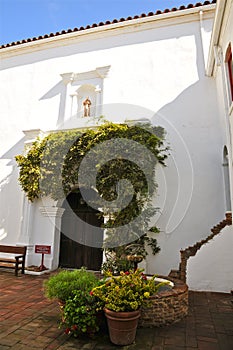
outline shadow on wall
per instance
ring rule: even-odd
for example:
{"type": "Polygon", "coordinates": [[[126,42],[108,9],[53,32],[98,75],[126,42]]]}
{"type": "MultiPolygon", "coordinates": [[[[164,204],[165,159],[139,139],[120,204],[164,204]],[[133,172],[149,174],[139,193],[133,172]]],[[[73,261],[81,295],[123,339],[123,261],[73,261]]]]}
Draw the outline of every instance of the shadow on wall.
{"type": "Polygon", "coordinates": [[[2,160],[8,161],[6,163],[4,162],[3,168],[3,173],[6,174],[0,182],[0,244],[16,244],[18,238],[20,233],[22,202],[23,198],[21,189],[18,183],[18,179],[19,173],[18,169],[17,164],[14,158],[16,155],[21,154],[24,148],[24,144],[25,138],[22,138],[10,149],[4,154],[0,158],[2,160]]]}
{"type": "Polygon", "coordinates": [[[64,122],[65,112],[66,103],[67,95],[67,87],[62,80],[61,80],[44,95],[39,100],[50,99],[58,95],[60,95],[60,102],[58,112],[57,126],[58,126],[64,122]]]}
{"type": "MultiPolygon", "coordinates": [[[[162,108],[157,112],[149,111],[152,123],[164,127],[167,132],[167,139],[170,145],[171,154],[167,161],[167,167],[162,169],[158,188],[158,199],[163,197],[164,203],[159,206],[162,212],[157,219],[156,224],[162,232],[157,238],[162,251],[152,260],[151,267],[156,265],[156,273],[167,274],[171,268],[178,266],[180,249],[194,243],[206,235],[213,223],[221,220],[225,211],[222,170],[222,137],[220,133],[221,129],[218,119],[214,82],[207,77],[203,78],[185,90],[173,101],[162,108]],[[163,271],[159,270],[158,266],[163,266],[163,271]]],[[[15,155],[22,153],[25,139],[23,138],[0,158],[10,160],[7,165],[11,169],[0,185],[0,232],[3,242],[16,242],[20,231],[20,225],[22,206],[22,193],[18,181],[18,169],[14,159],[15,155]]],[[[145,108],[133,105],[133,111],[145,111],[145,108]]],[[[127,105],[130,112],[132,109],[130,105],[119,104],[125,112],[127,105]]],[[[149,274],[155,271],[148,271],[149,274]]]]}
{"type": "Polygon", "coordinates": [[[218,115],[216,90],[214,80],[203,76],[203,78],[182,92],[176,99],[159,110],[151,119],[153,124],[163,126],[167,132],[167,139],[170,145],[170,155],[167,161],[167,167],[163,169],[165,179],[163,188],[158,185],[158,196],[162,197],[161,193],[167,193],[163,204],[162,213],[155,224],[161,229],[161,233],[158,237],[158,242],[161,248],[161,252],[153,260],[149,259],[155,265],[167,266],[167,270],[157,272],[167,274],[171,267],[177,268],[179,263],[179,250],[184,248],[207,236],[210,229],[214,223],[223,219],[226,210],[225,203],[223,179],[222,152],[224,137],[218,115]]]}
{"type": "MultiPolygon", "coordinates": [[[[200,31],[195,26],[186,30],[185,35],[195,37],[196,51],[196,62],[191,62],[197,69],[197,82],[191,85],[180,93],[172,102],[167,104],[156,113],[149,113],[152,124],[164,126],[171,149],[171,155],[167,162],[167,167],[161,171],[161,179],[163,176],[163,187],[158,187],[159,196],[165,195],[161,213],[158,218],[156,224],[162,231],[158,238],[161,251],[152,262],[159,260],[159,265],[164,266],[163,272],[156,268],[156,273],[167,274],[172,267],[178,267],[180,249],[194,243],[201,238],[205,236],[214,223],[221,220],[225,212],[222,170],[222,138],[217,112],[217,100],[215,90],[215,82],[211,79],[205,77],[204,60],[200,37],[200,31]]],[[[128,46],[143,43],[184,37],[183,26],[179,25],[174,32],[168,32],[166,27],[153,29],[145,38],[145,33],[133,33],[125,36],[121,35],[109,39],[103,38],[90,42],[56,48],[53,49],[15,57],[6,61],[2,60],[1,66],[3,70],[8,68],[56,58],[74,57],[76,68],[77,62],[77,54],[87,52],[106,50],[113,47],[128,46]]],[[[24,139],[22,139],[5,154],[0,158],[12,160],[7,164],[11,169],[6,177],[0,184],[0,233],[5,241],[15,241],[20,229],[20,217],[23,197],[18,181],[18,169],[14,160],[15,155],[22,153],[24,145],[24,139]]],[[[60,95],[60,103],[57,121],[57,125],[65,124],[64,118],[66,87],[61,80],[56,82],[41,98],[41,100],[60,95]]],[[[158,98],[155,91],[153,99],[158,98]]],[[[181,68],[180,75],[184,74],[181,68]]],[[[114,116],[119,111],[115,110],[114,116]]],[[[103,63],[106,64],[107,57],[103,63]]],[[[157,78],[152,76],[151,80],[157,78]]]]}
{"type": "MultiPolygon", "coordinates": [[[[115,36],[107,37],[106,38],[105,31],[99,39],[88,39],[84,42],[79,41],[79,37],[77,37],[76,43],[68,45],[67,43],[60,43],[58,47],[44,51],[36,50],[38,51],[15,56],[6,60],[2,59],[1,64],[1,70],[9,69],[13,67],[42,62],[46,60],[56,59],[68,57],[75,55],[86,53],[96,52],[105,50],[105,56],[107,57],[106,53],[108,49],[126,46],[130,47],[132,45],[143,44],[152,42],[184,37],[184,32],[186,36],[193,36],[197,35],[197,29],[195,25],[199,26],[199,23],[192,22],[193,26],[187,26],[183,27],[183,24],[179,25],[174,25],[174,30],[169,31],[167,26],[156,28],[150,31],[146,30],[144,32],[139,24],[137,33],[136,30],[134,26],[134,30],[132,33],[127,32],[127,36],[123,33],[115,36]]],[[[38,44],[43,44],[43,40],[38,40],[38,44]]],[[[206,30],[211,31],[211,26],[206,30]]],[[[69,61],[69,66],[71,66],[72,61],[69,61]]],[[[75,66],[77,66],[77,60],[75,60],[75,66]]],[[[103,62],[103,55],[102,60],[103,62]]]]}
{"type": "MultiPolygon", "coordinates": [[[[167,28],[157,28],[148,32],[146,37],[144,32],[133,33],[125,36],[114,37],[109,41],[106,39],[99,39],[92,42],[85,42],[74,45],[48,50],[45,52],[37,52],[35,58],[33,54],[27,55],[25,57],[17,56],[17,65],[14,61],[4,68],[4,59],[2,65],[2,69],[18,66],[22,64],[29,64],[35,62],[62,57],[73,56],[76,58],[74,62],[69,61],[69,66],[62,69],[76,72],[78,54],[87,53],[91,55],[96,51],[106,50],[116,47],[125,47],[125,56],[132,45],[154,42],[162,42],[168,40],[168,47],[164,53],[165,56],[170,55],[166,63],[170,65],[169,60],[173,61],[178,68],[183,63],[178,61],[178,59],[175,54],[176,50],[179,50],[179,39],[184,37],[184,30],[186,36],[195,41],[196,53],[196,61],[191,64],[197,68],[197,79],[201,80],[205,79],[205,66],[202,40],[198,22],[191,27],[185,27],[185,30],[182,25],[176,26],[174,31],[168,31],[167,28]],[[174,51],[172,55],[169,50],[170,40],[174,39],[176,39],[171,49],[174,51]]],[[[57,80],[57,83],[48,90],[44,95],[39,98],[39,101],[48,100],[53,98],[59,95],[59,106],[56,126],[62,126],[65,122],[65,118],[67,102],[67,98],[71,101],[70,96],[67,92],[68,86],[63,80],[57,80]]],[[[103,60],[103,55],[100,56],[101,64],[100,63],[97,54],[96,61],[99,65],[111,64],[111,54],[109,57],[106,53],[103,60]]],[[[179,75],[176,71],[175,75],[178,87],[182,79],[183,71],[179,68],[179,75]]],[[[152,76],[148,77],[150,79],[156,81],[157,79],[152,67],[152,76]]],[[[184,50],[184,61],[186,54],[189,55],[189,48],[187,48],[187,54],[184,47],[181,49],[184,50]]],[[[207,24],[206,32],[211,31],[211,25],[207,24]]],[[[131,66],[130,60],[125,62],[125,65],[129,64],[131,66]]],[[[124,69],[124,66],[118,66],[117,69],[124,69]]],[[[72,101],[68,109],[72,110],[72,101]]],[[[195,100],[191,99],[190,102],[196,104],[195,100]]],[[[12,62],[9,58],[7,62],[12,62]]],[[[56,79],[60,79],[59,75],[56,79]]],[[[168,84],[168,91],[169,89],[169,82],[168,84]]],[[[79,84],[83,85],[83,82],[79,84]]],[[[65,71],[60,71],[60,73],[65,71]]]]}

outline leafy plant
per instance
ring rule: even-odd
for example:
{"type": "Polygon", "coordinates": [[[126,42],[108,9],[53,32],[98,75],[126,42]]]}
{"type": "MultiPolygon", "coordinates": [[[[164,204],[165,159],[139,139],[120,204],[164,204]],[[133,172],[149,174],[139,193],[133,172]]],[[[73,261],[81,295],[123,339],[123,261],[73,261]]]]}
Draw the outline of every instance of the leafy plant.
{"type": "Polygon", "coordinates": [[[52,276],[44,282],[44,289],[46,297],[50,299],[56,299],[60,302],[61,320],[60,327],[65,327],[65,333],[77,336],[81,334],[92,334],[98,331],[100,323],[97,312],[101,305],[99,301],[98,301],[90,295],[90,292],[94,287],[99,285],[99,280],[93,273],[88,271],[84,267],[80,269],[71,271],[65,270],[60,272],[52,276]]]}
{"type": "MultiPolygon", "coordinates": [[[[49,195],[55,200],[60,199],[71,192],[73,186],[79,187],[83,184],[78,183],[78,169],[83,159],[90,150],[96,145],[108,140],[117,139],[126,139],[135,141],[135,148],[138,142],[147,148],[155,158],[157,162],[163,164],[167,156],[166,152],[167,148],[163,146],[164,140],[164,129],[160,127],[154,127],[149,124],[129,126],[126,124],[118,124],[107,122],[94,130],[89,128],[83,132],[75,129],[52,133],[42,139],[38,138],[25,155],[18,155],[15,157],[20,169],[19,181],[29,200],[32,201],[39,197],[49,195]]],[[[103,194],[106,199],[111,200],[116,196],[115,184],[122,178],[128,178],[133,184],[135,189],[135,193],[141,192],[143,196],[147,196],[148,185],[144,173],[139,169],[137,165],[127,160],[118,158],[106,163],[99,171],[97,185],[99,192],[103,194]]],[[[149,175],[155,171],[155,165],[153,161],[147,171],[149,175]]],[[[91,169],[87,169],[85,175],[89,178],[91,169]]],[[[106,149],[111,155],[112,149],[106,149]]],[[[154,183],[152,190],[156,188],[156,184],[154,183]]],[[[134,211],[138,209],[133,205],[134,211]]],[[[133,155],[138,157],[137,152],[133,155]]],[[[101,154],[102,150],[96,152],[101,154]]],[[[109,156],[106,152],[105,157],[109,156]]]]}
{"type": "MultiPolygon", "coordinates": [[[[111,272],[115,275],[117,275],[122,271],[124,272],[129,270],[132,269],[133,269],[133,263],[130,261],[126,259],[125,254],[121,257],[119,257],[115,254],[111,254],[102,265],[101,268],[101,269],[104,273],[111,272]]],[[[117,250],[115,247],[115,251],[117,250]]]]}
{"type": "Polygon", "coordinates": [[[90,288],[86,288],[83,290],[77,290],[73,291],[72,296],[66,302],[63,308],[62,313],[62,321],[60,326],[65,327],[65,334],[71,334],[76,337],[82,334],[86,334],[91,335],[95,333],[99,330],[101,323],[101,316],[103,316],[98,310],[100,304],[95,298],[90,295],[90,288]]]}
{"type": "MultiPolygon", "coordinates": [[[[125,247],[125,239],[123,234],[118,234],[118,227],[129,227],[126,232],[128,242],[133,242],[141,245],[146,256],[148,246],[152,248],[153,255],[159,250],[156,239],[148,235],[151,219],[158,209],[153,207],[152,198],[156,191],[157,185],[155,179],[155,166],[157,162],[164,165],[168,149],[164,144],[165,133],[163,128],[149,124],[141,124],[130,126],[126,124],[119,124],[106,122],[95,129],[77,130],[61,131],[50,134],[44,138],[36,140],[25,155],[19,155],[15,157],[20,170],[19,181],[29,200],[33,201],[41,196],[51,196],[54,200],[63,199],[75,188],[77,192],[86,185],[79,180],[79,169],[82,162],[91,149],[93,160],[103,158],[103,149],[94,146],[100,145],[106,141],[113,140],[120,140],[113,149],[121,152],[123,140],[131,140],[131,147],[129,151],[129,160],[122,157],[112,158],[113,147],[105,147],[104,152],[105,159],[112,159],[101,165],[97,164],[91,170],[89,166],[84,169],[83,178],[88,180],[92,179],[93,172],[97,171],[96,184],[96,190],[101,198],[109,202],[119,199],[121,209],[114,212],[104,226],[106,234],[104,245],[105,250],[115,251],[118,261],[123,261],[122,251],[125,247]],[[126,180],[132,184],[133,195],[130,191],[130,186],[126,186],[124,190],[124,196],[118,196],[118,185],[120,180],[126,180]],[[138,145],[143,146],[147,151],[148,161],[144,164],[145,160],[143,155],[139,156],[138,145]],[[132,198],[128,206],[121,205],[123,200],[132,194],[132,198]],[[136,160],[140,160],[141,169],[136,160]]],[[[110,208],[102,207],[96,198],[92,200],[96,207],[101,207],[104,215],[108,214],[110,208]]],[[[127,146],[124,151],[128,152],[127,146]]]]}
{"type": "Polygon", "coordinates": [[[97,277],[93,273],[89,272],[84,268],[80,268],[82,269],[70,271],[68,270],[61,271],[53,276],[49,277],[49,279],[44,282],[44,288],[45,296],[50,299],[57,299],[61,301],[65,302],[72,297],[74,293],[78,290],[83,291],[91,290],[93,286],[97,285],[98,281],[97,277]]]}
{"type": "Polygon", "coordinates": [[[138,310],[150,297],[152,295],[157,292],[163,283],[156,284],[154,280],[155,276],[149,279],[147,277],[144,273],[142,269],[137,269],[136,271],[132,271],[121,272],[119,276],[115,276],[111,273],[106,274],[106,278],[103,282],[103,284],[92,289],[92,295],[98,298],[103,302],[105,307],[113,311],[121,311],[121,312],[138,310]]]}
{"type": "MultiPolygon", "coordinates": [[[[127,271],[134,268],[133,258],[130,261],[129,256],[132,255],[141,256],[144,260],[148,254],[147,249],[148,245],[151,248],[153,256],[160,251],[160,247],[157,244],[157,240],[153,237],[149,237],[146,233],[138,239],[132,243],[131,243],[105,250],[105,255],[106,259],[103,263],[101,267],[104,273],[109,271],[116,275],[123,271],[127,271]]],[[[152,228],[154,233],[158,233],[160,231],[156,228],[152,228]]]]}

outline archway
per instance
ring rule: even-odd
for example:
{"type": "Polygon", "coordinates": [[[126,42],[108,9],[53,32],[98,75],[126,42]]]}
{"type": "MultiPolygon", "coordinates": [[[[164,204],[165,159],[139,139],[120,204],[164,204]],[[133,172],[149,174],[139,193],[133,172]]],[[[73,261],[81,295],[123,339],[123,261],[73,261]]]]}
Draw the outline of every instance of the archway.
{"type": "MultiPolygon", "coordinates": [[[[98,211],[90,207],[83,199],[80,193],[71,192],[63,202],[62,206],[65,210],[62,218],[61,227],[60,254],[59,261],[59,266],[67,268],[79,268],[83,266],[91,270],[100,270],[103,256],[102,246],[103,240],[103,229],[100,228],[103,222],[103,217],[100,216],[98,211]]],[[[92,195],[91,191],[89,191],[90,198],[92,195]]]]}

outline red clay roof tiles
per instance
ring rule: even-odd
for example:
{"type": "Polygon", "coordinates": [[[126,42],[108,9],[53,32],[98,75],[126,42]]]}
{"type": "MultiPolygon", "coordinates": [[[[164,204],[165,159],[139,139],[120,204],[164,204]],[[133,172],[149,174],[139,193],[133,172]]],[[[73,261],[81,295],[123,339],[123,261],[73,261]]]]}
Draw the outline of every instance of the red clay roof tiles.
{"type": "Polygon", "coordinates": [[[162,11],[158,10],[154,13],[155,12],[150,12],[147,14],[143,13],[140,15],[136,15],[132,17],[130,16],[126,18],[114,19],[111,21],[108,20],[104,22],[101,22],[97,24],[95,23],[91,25],[87,25],[86,27],[82,27],[64,30],[63,30],[59,32],[42,35],[36,37],[25,39],[18,41],[9,43],[2,45],[0,45],[0,49],[2,49],[31,42],[34,41],[41,40],[52,37],[62,35],[69,33],[73,33],[73,32],[86,30],[92,28],[109,25],[111,24],[118,23],[125,21],[129,21],[135,19],[147,17],[157,15],[183,10],[184,10],[201,6],[206,5],[215,4],[217,0],[213,0],[211,1],[204,1],[203,3],[199,2],[195,4],[189,4],[185,6],[183,5],[178,8],[175,7],[171,9],[166,9],[162,11]]]}

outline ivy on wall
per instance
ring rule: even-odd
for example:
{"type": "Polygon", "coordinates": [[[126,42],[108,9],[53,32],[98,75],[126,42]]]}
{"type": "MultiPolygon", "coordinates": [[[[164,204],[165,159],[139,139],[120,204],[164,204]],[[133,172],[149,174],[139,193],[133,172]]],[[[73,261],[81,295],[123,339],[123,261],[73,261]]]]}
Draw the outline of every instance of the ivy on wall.
{"type": "MultiPolygon", "coordinates": [[[[127,180],[133,185],[133,195],[129,204],[111,217],[107,224],[108,234],[105,244],[112,243],[113,239],[118,239],[114,234],[114,228],[126,224],[134,219],[142,210],[146,202],[148,207],[144,210],[142,224],[145,233],[150,221],[156,210],[151,203],[151,199],[154,195],[157,187],[155,179],[155,162],[163,164],[167,156],[167,149],[164,145],[165,132],[163,128],[150,125],[152,124],[136,125],[118,124],[106,122],[94,129],[60,131],[50,134],[42,139],[37,139],[25,155],[19,155],[15,157],[19,167],[19,183],[30,201],[45,196],[51,196],[54,200],[63,199],[73,190],[79,191],[83,185],[79,180],[79,170],[82,160],[92,151],[93,160],[100,157],[109,160],[103,164],[95,163],[95,170],[88,166],[84,170],[83,176],[87,181],[93,177],[92,171],[97,172],[96,183],[96,190],[105,201],[113,201],[118,197],[117,186],[119,180],[127,180]],[[125,157],[111,158],[112,147],[101,148],[95,147],[109,140],[120,140],[114,147],[120,150],[124,139],[133,141],[129,153],[129,158],[125,157]],[[138,153],[138,145],[145,147],[149,159],[144,167],[139,167],[136,160],[140,159],[143,166],[144,155],[138,153]]],[[[156,243],[146,235],[142,235],[138,232],[142,229],[136,226],[133,233],[132,241],[146,242],[152,247],[152,251],[157,252],[156,243]]],[[[130,195],[125,187],[124,196],[130,195]]]]}

